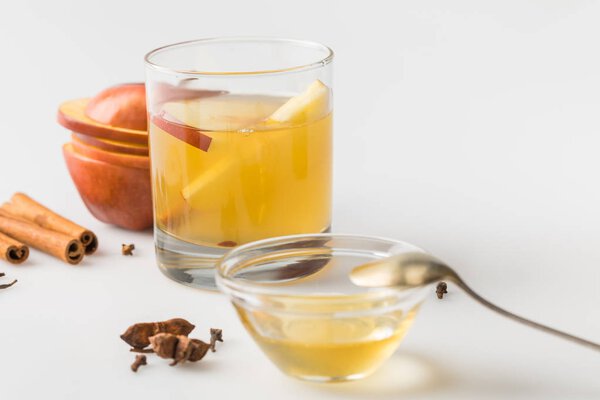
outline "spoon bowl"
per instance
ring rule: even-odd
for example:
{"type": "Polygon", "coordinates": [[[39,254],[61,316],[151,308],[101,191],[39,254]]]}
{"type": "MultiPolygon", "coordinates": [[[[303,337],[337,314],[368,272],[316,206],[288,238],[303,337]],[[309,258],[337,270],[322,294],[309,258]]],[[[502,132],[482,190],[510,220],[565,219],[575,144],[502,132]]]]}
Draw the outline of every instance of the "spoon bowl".
{"type": "Polygon", "coordinates": [[[455,272],[449,267],[441,261],[426,253],[416,252],[409,252],[394,255],[380,260],[376,260],[362,265],[353,269],[350,275],[352,282],[358,286],[367,287],[387,287],[410,288],[428,285],[446,279],[455,281],[457,277],[455,272]]]}

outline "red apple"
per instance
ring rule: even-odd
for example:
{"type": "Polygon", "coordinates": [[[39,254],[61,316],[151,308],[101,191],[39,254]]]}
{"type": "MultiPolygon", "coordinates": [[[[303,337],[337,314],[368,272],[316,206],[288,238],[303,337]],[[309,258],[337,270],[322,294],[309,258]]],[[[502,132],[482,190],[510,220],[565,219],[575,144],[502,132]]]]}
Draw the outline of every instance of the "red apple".
{"type": "Polygon", "coordinates": [[[132,83],[128,84],[123,84],[111,87],[104,90],[98,94],[88,102],[85,108],[85,115],[91,119],[97,122],[114,127],[143,131],[147,131],[146,95],[144,83],[132,83]]]}
{"type": "Polygon", "coordinates": [[[129,166],[115,165],[87,157],[75,151],[71,143],[63,145],[63,154],[70,174],[82,199],[91,213],[99,220],[130,230],[143,230],[152,226],[153,219],[151,195],[150,174],[148,168],[138,168],[129,166]]]}

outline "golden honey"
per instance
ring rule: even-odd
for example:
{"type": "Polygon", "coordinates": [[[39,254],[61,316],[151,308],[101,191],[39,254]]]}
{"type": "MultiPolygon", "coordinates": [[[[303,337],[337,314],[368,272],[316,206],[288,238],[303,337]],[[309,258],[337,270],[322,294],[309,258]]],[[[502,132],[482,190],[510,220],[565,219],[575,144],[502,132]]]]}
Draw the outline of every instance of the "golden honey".
{"type": "Polygon", "coordinates": [[[306,317],[285,313],[280,314],[261,311],[252,311],[236,305],[236,309],[244,325],[264,352],[283,372],[299,378],[318,381],[343,381],[361,378],[375,371],[396,349],[413,322],[418,306],[407,312],[397,311],[375,316],[360,316],[344,318],[322,317],[306,317]]]}

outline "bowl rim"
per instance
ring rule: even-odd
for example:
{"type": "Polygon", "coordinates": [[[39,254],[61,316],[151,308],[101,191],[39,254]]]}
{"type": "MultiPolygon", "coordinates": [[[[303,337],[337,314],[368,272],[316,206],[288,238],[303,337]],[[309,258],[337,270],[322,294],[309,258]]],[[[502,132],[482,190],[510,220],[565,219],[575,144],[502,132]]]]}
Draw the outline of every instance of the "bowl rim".
{"type": "Polygon", "coordinates": [[[267,285],[256,284],[251,282],[233,279],[224,272],[226,261],[251,249],[259,249],[267,245],[282,242],[307,238],[346,238],[388,242],[393,245],[400,245],[419,252],[426,252],[425,250],[408,242],[379,236],[338,233],[320,233],[316,234],[300,234],[281,236],[254,241],[234,248],[224,255],[216,264],[215,279],[218,287],[233,300],[242,300],[248,307],[266,298],[274,300],[278,299],[288,301],[295,301],[309,303],[321,302],[336,303],[342,304],[347,303],[376,302],[384,299],[395,298],[402,300],[414,297],[420,297],[419,302],[423,301],[425,296],[423,288],[404,289],[394,288],[380,288],[353,294],[326,294],[322,293],[292,294],[281,293],[281,291],[276,291],[267,285]],[[424,294],[418,295],[419,291],[424,294]]]}

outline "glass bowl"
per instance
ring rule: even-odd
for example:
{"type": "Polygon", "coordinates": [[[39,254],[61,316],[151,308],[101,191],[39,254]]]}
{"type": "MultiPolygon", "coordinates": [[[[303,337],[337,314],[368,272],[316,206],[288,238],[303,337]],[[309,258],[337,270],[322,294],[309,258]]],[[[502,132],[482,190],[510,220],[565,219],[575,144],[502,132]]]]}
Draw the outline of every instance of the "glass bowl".
{"type": "Polygon", "coordinates": [[[223,257],[217,267],[217,284],[230,298],[244,326],[271,361],[286,374],[309,381],[333,382],[359,379],[372,373],[394,353],[410,326],[427,292],[427,288],[404,290],[389,288],[363,288],[355,286],[349,279],[349,273],[355,266],[402,252],[423,250],[404,242],[373,237],[331,234],[289,236],[262,240],[238,247],[223,257]]]}

